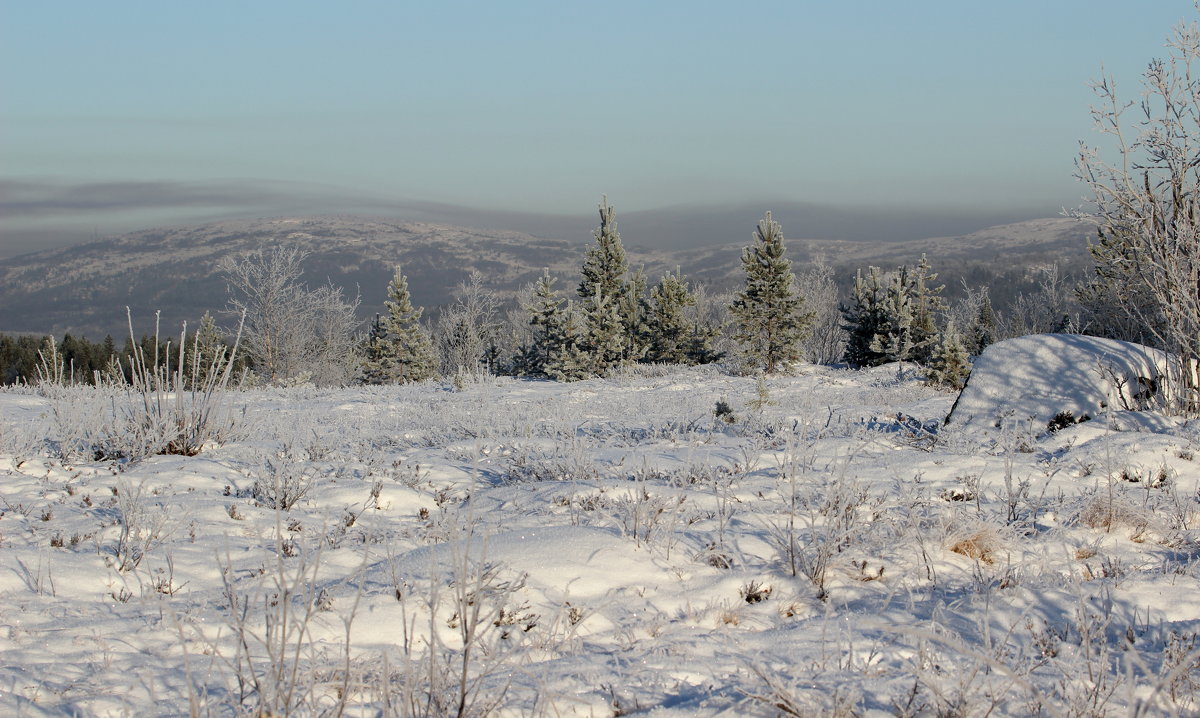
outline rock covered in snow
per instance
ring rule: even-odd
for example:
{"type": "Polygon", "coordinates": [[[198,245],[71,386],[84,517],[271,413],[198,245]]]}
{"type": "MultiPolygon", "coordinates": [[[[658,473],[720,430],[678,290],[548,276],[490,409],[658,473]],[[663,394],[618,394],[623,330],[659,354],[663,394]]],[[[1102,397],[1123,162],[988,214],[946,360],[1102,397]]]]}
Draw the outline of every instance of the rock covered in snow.
{"type": "Polygon", "coordinates": [[[1047,334],[1021,337],[992,344],[976,359],[972,373],[946,420],[947,425],[985,429],[1002,427],[1011,423],[1028,426],[1038,432],[1046,431],[1052,420],[1066,421],[1068,413],[1076,421],[1095,418],[1111,411],[1136,411],[1155,407],[1159,396],[1159,378],[1164,372],[1165,354],[1159,350],[1133,343],[1096,337],[1065,334],[1047,334]]]}

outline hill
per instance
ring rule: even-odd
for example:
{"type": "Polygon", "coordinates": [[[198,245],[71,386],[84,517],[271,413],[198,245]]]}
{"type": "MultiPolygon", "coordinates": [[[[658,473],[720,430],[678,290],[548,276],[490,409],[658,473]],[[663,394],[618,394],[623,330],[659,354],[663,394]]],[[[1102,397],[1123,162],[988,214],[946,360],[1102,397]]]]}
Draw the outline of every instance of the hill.
{"type": "MultiPolygon", "coordinates": [[[[591,236],[586,235],[565,240],[515,232],[348,216],[331,216],[224,221],[196,226],[151,229],[79,245],[9,258],[0,269],[0,331],[83,335],[95,338],[126,335],[125,307],[132,309],[137,334],[149,330],[156,310],[167,328],[226,306],[226,285],[217,267],[221,258],[280,243],[294,244],[309,252],[304,279],[311,284],[331,283],[362,295],[361,315],[366,319],[382,308],[387,283],[396,264],[402,264],[416,303],[432,308],[449,302],[453,288],[473,270],[481,271],[494,289],[509,293],[534,280],[545,266],[562,279],[559,286],[569,293],[591,236]]],[[[928,254],[948,284],[982,270],[994,273],[999,259],[1005,269],[1053,261],[1069,265],[1082,263],[1089,227],[1061,217],[999,226],[957,237],[891,242],[843,241],[789,239],[789,251],[798,268],[820,255],[846,277],[868,263],[890,268],[928,254]]],[[[641,248],[636,237],[624,237],[632,266],[644,266],[650,279],[678,266],[693,279],[719,289],[740,281],[740,251],[750,238],[751,220],[744,239],[720,246],[673,250],[641,248]]]]}

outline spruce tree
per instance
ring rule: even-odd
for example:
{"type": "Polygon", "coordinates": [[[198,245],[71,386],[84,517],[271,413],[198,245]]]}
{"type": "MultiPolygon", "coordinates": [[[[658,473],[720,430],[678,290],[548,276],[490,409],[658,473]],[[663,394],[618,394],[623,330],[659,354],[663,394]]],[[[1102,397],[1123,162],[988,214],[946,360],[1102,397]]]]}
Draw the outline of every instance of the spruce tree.
{"type": "Polygon", "coordinates": [[[423,308],[413,306],[406,278],[398,265],[388,288],[387,315],[377,316],[372,324],[365,349],[362,375],[365,382],[375,384],[417,382],[437,376],[437,360],[431,338],[420,322],[423,308]]]}
{"type": "Polygon", "coordinates": [[[768,211],[756,227],[754,244],[743,249],[742,262],[746,276],[744,289],[737,294],[730,308],[737,322],[735,338],[750,363],[772,373],[801,358],[801,342],[814,315],[802,312],[803,299],[794,291],[795,278],[785,252],[784,239],[781,227],[768,211]]]}

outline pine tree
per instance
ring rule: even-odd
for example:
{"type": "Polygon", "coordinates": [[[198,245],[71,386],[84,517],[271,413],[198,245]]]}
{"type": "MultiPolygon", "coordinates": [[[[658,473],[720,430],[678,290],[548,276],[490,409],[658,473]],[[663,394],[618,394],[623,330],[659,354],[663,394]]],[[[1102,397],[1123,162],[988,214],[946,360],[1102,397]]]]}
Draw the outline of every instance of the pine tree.
{"type": "Polygon", "coordinates": [[[879,268],[870,266],[865,277],[860,269],[856,274],[855,282],[851,297],[851,304],[843,308],[844,327],[848,334],[845,358],[849,365],[855,368],[877,366],[888,361],[884,354],[872,348],[876,338],[883,330],[885,321],[884,302],[885,290],[879,268]]]}
{"type": "Polygon", "coordinates": [[[634,339],[638,322],[640,290],[627,281],[628,265],[626,253],[616,228],[615,210],[604,197],[599,208],[600,224],[593,234],[597,244],[589,249],[581,269],[581,282],[578,289],[585,321],[583,349],[592,356],[591,364],[594,374],[603,375],[615,366],[629,364],[641,357],[642,348],[634,339]]]}
{"type": "Polygon", "coordinates": [[[956,327],[951,323],[946,327],[932,353],[927,369],[927,379],[931,384],[957,390],[961,390],[970,374],[971,366],[967,349],[956,327]]]}
{"type": "Polygon", "coordinates": [[[986,287],[983,288],[976,316],[970,333],[967,338],[966,347],[969,353],[976,356],[980,355],[983,351],[995,341],[997,329],[996,317],[986,287]]]}
{"type": "Polygon", "coordinates": [[[561,321],[561,308],[564,300],[559,297],[553,286],[556,280],[550,276],[548,269],[544,269],[542,275],[534,285],[532,298],[529,304],[524,306],[529,317],[528,322],[533,331],[531,340],[520,347],[513,361],[514,371],[518,376],[545,376],[545,369],[547,358],[554,350],[551,344],[561,321]]]}
{"type": "Polygon", "coordinates": [[[643,337],[647,346],[646,361],[660,363],[689,364],[707,363],[716,359],[711,346],[717,332],[707,327],[701,327],[699,323],[688,317],[687,309],[696,305],[696,298],[677,269],[674,273],[665,273],[657,285],[651,289],[650,298],[646,305],[646,318],[643,337]]]}
{"type": "Polygon", "coordinates": [[[545,360],[544,372],[547,377],[559,381],[575,381],[594,377],[594,356],[584,348],[585,327],[581,326],[580,315],[573,302],[568,301],[566,307],[559,316],[557,322],[552,326],[553,334],[548,338],[551,349],[545,360]]]}
{"type": "Polygon", "coordinates": [[[880,307],[882,322],[871,342],[870,349],[886,361],[904,362],[910,359],[916,347],[914,297],[910,290],[912,286],[907,267],[902,267],[896,272],[888,275],[888,284],[880,307]]]}
{"type": "Polygon", "coordinates": [[[814,315],[802,312],[802,299],[794,291],[795,278],[785,252],[784,239],[780,226],[768,211],[755,230],[755,243],[743,249],[742,261],[746,276],[744,289],[738,293],[730,308],[736,319],[738,327],[735,337],[748,361],[771,374],[801,357],[801,342],[814,315]]]}
{"type": "Polygon", "coordinates": [[[187,359],[188,365],[185,370],[188,382],[193,382],[195,387],[204,387],[211,372],[216,371],[224,362],[228,349],[211,313],[206,311],[195,334],[192,345],[187,347],[187,359]]]}
{"type": "Polygon", "coordinates": [[[582,349],[587,356],[586,363],[592,376],[604,376],[615,367],[630,364],[629,355],[631,351],[630,340],[625,319],[622,315],[619,299],[610,299],[600,294],[598,289],[597,295],[584,311],[585,324],[582,328],[583,336],[582,349]]]}
{"type": "Polygon", "coordinates": [[[377,316],[372,324],[365,349],[362,375],[365,382],[374,384],[416,382],[437,376],[437,360],[431,338],[420,322],[424,309],[412,305],[407,280],[398,266],[388,287],[387,316],[377,316]]]}
{"type": "Polygon", "coordinates": [[[533,301],[525,308],[529,313],[529,322],[533,329],[533,339],[528,345],[522,348],[514,362],[518,374],[550,378],[561,381],[571,381],[586,378],[590,375],[590,358],[582,347],[583,333],[577,317],[578,311],[574,305],[560,298],[554,287],[555,280],[545,268],[534,288],[533,301]]]}
{"type": "Polygon", "coordinates": [[[625,285],[620,311],[625,329],[627,344],[626,354],[623,359],[626,364],[644,360],[649,347],[646,323],[648,314],[648,306],[646,296],[647,283],[643,266],[639,267],[629,278],[625,285]]]}
{"type": "Polygon", "coordinates": [[[932,272],[927,257],[923,256],[915,269],[906,265],[882,275],[877,267],[869,267],[866,277],[860,271],[857,275],[850,306],[843,308],[844,326],[849,335],[845,356],[848,363],[855,367],[877,366],[890,361],[928,363],[939,338],[937,316],[945,310],[944,300],[939,296],[944,287],[930,285],[938,276],[932,272]]]}
{"type": "Polygon", "coordinates": [[[929,362],[939,338],[939,330],[937,324],[938,315],[946,310],[945,302],[940,295],[945,285],[932,286],[938,275],[932,271],[926,256],[923,254],[916,268],[912,271],[904,270],[907,277],[906,288],[909,294],[913,318],[911,334],[912,348],[911,359],[924,365],[929,362]]]}
{"type": "Polygon", "coordinates": [[[686,308],[695,304],[695,297],[691,295],[677,270],[675,274],[669,273],[664,274],[657,285],[651,289],[648,305],[645,332],[648,345],[646,360],[657,363],[687,363],[687,345],[692,326],[685,314],[686,308]]]}

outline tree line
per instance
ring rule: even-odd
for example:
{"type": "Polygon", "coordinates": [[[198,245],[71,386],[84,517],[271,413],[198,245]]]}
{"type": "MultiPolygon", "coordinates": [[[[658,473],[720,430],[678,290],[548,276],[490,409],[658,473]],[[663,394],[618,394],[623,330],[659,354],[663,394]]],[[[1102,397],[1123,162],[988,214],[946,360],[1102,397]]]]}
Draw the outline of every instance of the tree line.
{"type": "MultiPolygon", "coordinates": [[[[1077,331],[1126,336],[1132,328],[1114,320],[1113,299],[1099,291],[1095,279],[1083,286],[1066,279],[1055,266],[1036,268],[1037,290],[1017,296],[1003,313],[993,309],[988,287],[963,287],[962,297],[950,304],[927,257],[887,271],[875,266],[859,269],[848,292],[839,292],[833,269],[819,260],[797,274],[787,256],[782,227],[767,211],[740,257],[745,280],[735,292],[715,293],[693,283],[676,268],[650,282],[642,268],[631,268],[618,231],[615,208],[604,198],[599,207],[599,224],[580,267],[578,285],[565,290],[547,270],[515,299],[505,301],[475,272],[454,291],[455,301],[432,318],[413,302],[402,267],[395,267],[384,309],[363,331],[356,316],[359,300],[330,285],[311,288],[302,282],[304,253],[293,247],[264,248],[222,262],[230,290],[228,314],[242,318],[238,367],[244,381],[281,385],[304,383],[325,385],[405,383],[445,377],[459,382],[490,373],[569,381],[601,376],[638,364],[702,364],[720,361],[732,371],[776,373],[800,361],[868,367],[894,362],[921,368],[932,384],[960,388],[970,370],[970,359],[999,338],[1051,331],[1077,331]]],[[[58,343],[46,337],[0,336],[0,378],[5,384],[36,379],[39,366],[51,355],[73,381],[126,380],[134,342],[128,337],[119,349],[111,336],[97,343],[67,333],[58,343]]],[[[205,314],[189,342],[199,339],[197,361],[210,362],[232,350],[233,338],[223,335],[211,314],[205,314]]],[[[138,343],[144,353],[174,370],[171,342],[144,335],[138,343]]]]}

